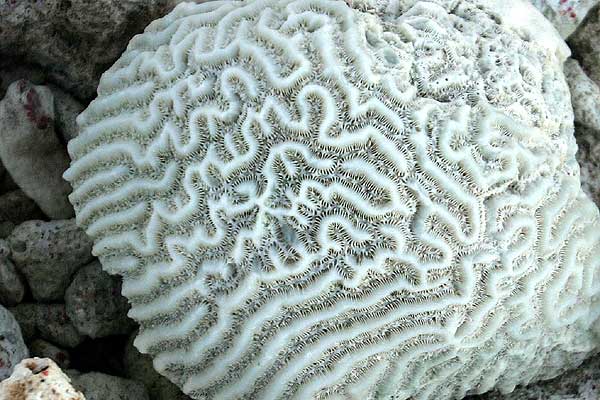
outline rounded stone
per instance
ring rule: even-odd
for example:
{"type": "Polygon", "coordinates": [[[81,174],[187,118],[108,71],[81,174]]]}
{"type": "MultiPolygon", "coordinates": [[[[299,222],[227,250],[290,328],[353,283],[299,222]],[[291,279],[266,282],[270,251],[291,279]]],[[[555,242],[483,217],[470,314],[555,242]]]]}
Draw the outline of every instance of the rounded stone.
{"type": "Polygon", "coordinates": [[[7,242],[0,239],[0,304],[7,306],[13,306],[21,302],[25,294],[25,287],[22,280],[10,258],[9,259],[10,250],[7,242]]]}
{"type": "Polygon", "coordinates": [[[92,338],[97,338],[110,335],[127,334],[136,328],[134,322],[126,316],[129,306],[127,299],[121,295],[121,278],[112,276],[103,271],[99,262],[95,261],[79,269],[65,293],[65,301],[67,314],[79,332],[92,338]]]}
{"type": "Polygon", "coordinates": [[[77,227],[75,220],[60,220],[47,222],[36,220],[24,222],[14,229],[7,240],[11,249],[11,257],[18,269],[26,278],[33,296],[36,300],[45,302],[62,300],[74,273],[83,265],[91,261],[92,257],[91,251],[92,245],[90,240],[83,230],[77,227]]]}
{"type": "Polygon", "coordinates": [[[2,306],[0,306],[0,381],[9,377],[12,373],[14,367],[24,359],[28,357],[28,350],[24,342],[19,325],[11,312],[2,306]]]}
{"type": "Polygon", "coordinates": [[[80,334],[68,318],[64,304],[22,303],[10,309],[19,323],[23,331],[23,336],[29,341],[39,337],[62,347],[73,348],[83,342],[84,336],[80,334]]]}

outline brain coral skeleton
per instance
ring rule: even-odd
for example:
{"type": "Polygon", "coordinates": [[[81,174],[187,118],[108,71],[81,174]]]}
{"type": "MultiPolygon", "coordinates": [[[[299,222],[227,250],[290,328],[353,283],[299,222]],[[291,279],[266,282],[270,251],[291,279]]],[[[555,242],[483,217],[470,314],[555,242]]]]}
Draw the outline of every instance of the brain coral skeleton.
{"type": "Polygon", "coordinates": [[[195,399],[453,399],[494,388],[509,392],[518,384],[555,376],[593,351],[598,336],[600,240],[598,208],[581,192],[569,95],[561,65],[568,51],[556,32],[534,8],[520,1],[434,0],[365,0],[351,2],[323,0],[257,0],[184,3],[133,39],[123,56],[102,78],[96,99],[78,118],[82,134],[68,144],[73,163],[64,176],[73,184],[72,200],[79,223],[95,241],[94,251],[107,271],[124,276],[123,291],[132,304],[130,315],[142,325],[134,345],[153,356],[155,368],[195,399]]]}

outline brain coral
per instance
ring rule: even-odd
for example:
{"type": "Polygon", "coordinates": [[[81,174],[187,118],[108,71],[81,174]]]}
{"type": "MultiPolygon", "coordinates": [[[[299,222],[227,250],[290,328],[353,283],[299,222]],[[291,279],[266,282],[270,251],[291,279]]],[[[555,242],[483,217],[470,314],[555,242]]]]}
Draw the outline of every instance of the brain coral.
{"type": "Polygon", "coordinates": [[[489,1],[341,0],[258,0],[183,4],[133,39],[123,57],[102,77],[98,97],[78,119],[82,133],[68,145],[73,162],[65,176],[75,188],[71,197],[79,222],[95,240],[94,250],[107,271],[124,275],[123,291],[132,303],[130,315],[142,325],[135,346],[153,356],[155,368],[196,399],[450,399],[495,388],[510,392],[519,383],[555,376],[593,351],[599,331],[600,222],[597,207],[581,192],[568,91],[561,69],[565,44],[547,39],[556,34],[534,9],[514,0],[495,2],[523,8],[528,22],[520,25],[489,1]]]}

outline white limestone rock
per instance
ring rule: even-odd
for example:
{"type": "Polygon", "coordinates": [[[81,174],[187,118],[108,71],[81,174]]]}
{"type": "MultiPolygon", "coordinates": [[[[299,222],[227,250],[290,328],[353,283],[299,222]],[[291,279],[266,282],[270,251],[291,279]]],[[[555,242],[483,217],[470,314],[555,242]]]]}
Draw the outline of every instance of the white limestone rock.
{"type": "Polygon", "coordinates": [[[44,86],[35,86],[23,79],[10,85],[4,98],[0,103],[0,158],[5,167],[19,187],[38,204],[45,214],[54,219],[70,218],[74,213],[67,199],[71,187],[62,178],[62,174],[69,164],[68,156],[54,129],[54,101],[50,89],[44,86]]]}
{"type": "Polygon", "coordinates": [[[15,366],[24,359],[28,357],[28,350],[24,342],[19,325],[10,311],[0,305],[0,381],[9,377],[12,373],[15,366]]]}
{"type": "Polygon", "coordinates": [[[91,241],[83,231],[77,226],[72,218],[71,220],[59,220],[47,222],[36,220],[24,222],[14,229],[7,240],[11,249],[11,257],[17,267],[27,280],[33,296],[38,301],[53,301],[62,300],[66,289],[70,283],[74,274],[79,268],[92,260],[91,247],[91,241]]]}
{"type": "Polygon", "coordinates": [[[153,357],[154,367],[195,399],[456,399],[495,388],[508,393],[517,385],[556,376],[594,351],[600,329],[600,223],[598,209],[581,190],[569,92],[561,66],[570,52],[554,28],[528,3],[515,0],[385,0],[259,0],[183,4],[134,38],[120,60],[103,75],[97,97],[78,118],[81,134],[68,144],[73,161],[65,176],[72,184],[77,221],[94,240],[94,251],[108,272],[124,275],[123,292],[133,304],[129,314],[142,325],[134,345],[153,357]]]}
{"type": "Polygon", "coordinates": [[[14,372],[10,378],[0,382],[0,400],[86,400],[83,394],[73,388],[70,381],[69,377],[63,373],[59,367],[49,358],[36,358],[38,357],[24,360],[16,367],[14,372]]]}

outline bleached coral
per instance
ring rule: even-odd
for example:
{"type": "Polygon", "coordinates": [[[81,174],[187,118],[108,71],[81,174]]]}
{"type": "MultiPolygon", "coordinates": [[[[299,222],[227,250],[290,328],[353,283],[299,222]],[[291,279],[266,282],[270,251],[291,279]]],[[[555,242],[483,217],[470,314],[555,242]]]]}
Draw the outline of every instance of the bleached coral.
{"type": "Polygon", "coordinates": [[[581,191],[568,90],[560,67],[568,51],[547,22],[528,4],[514,0],[497,9],[488,7],[501,1],[442,0],[428,1],[400,0],[258,0],[246,2],[221,1],[181,5],[133,39],[123,57],[102,77],[98,97],[78,119],[82,133],[68,145],[73,162],[65,176],[72,184],[77,220],[95,240],[94,250],[107,271],[124,275],[123,291],[133,305],[129,315],[142,324],[135,346],[153,356],[155,368],[197,399],[345,398],[350,399],[450,399],[496,387],[507,392],[520,383],[554,376],[592,352],[598,334],[600,239],[598,210],[581,191]],[[524,25],[506,17],[511,5],[527,11],[524,25]]]}

